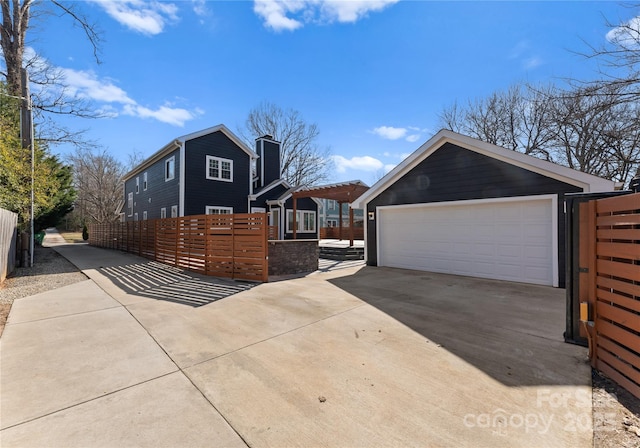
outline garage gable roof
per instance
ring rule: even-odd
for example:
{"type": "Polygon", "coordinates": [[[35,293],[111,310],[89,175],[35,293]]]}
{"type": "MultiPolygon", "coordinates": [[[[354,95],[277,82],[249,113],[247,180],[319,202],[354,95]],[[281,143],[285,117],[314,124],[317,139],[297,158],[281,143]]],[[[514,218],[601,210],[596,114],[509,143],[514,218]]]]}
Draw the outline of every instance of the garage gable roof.
{"type": "Polygon", "coordinates": [[[381,179],[366,192],[352,203],[353,208],[365,208],[366,204],[388,188],[445,144],[450,143],[460,147],[519,167],[581,188],[586,192],[604,192],[613,191],[617,185],[614,181],[608,180],[521,153],[481,141],[477,139],[448,130],[442,129],[381,179]]]}

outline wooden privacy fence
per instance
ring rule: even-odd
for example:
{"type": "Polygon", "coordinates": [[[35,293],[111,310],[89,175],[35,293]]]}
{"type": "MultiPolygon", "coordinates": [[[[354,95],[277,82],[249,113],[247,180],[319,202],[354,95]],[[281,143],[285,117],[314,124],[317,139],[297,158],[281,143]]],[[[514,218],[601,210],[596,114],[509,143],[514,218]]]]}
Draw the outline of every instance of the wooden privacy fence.
{"type": "Polygon", "coordinates": [[[268,280],[267,241],[267,229],[266,214],[201,215],[130,222],[89,225],[89,244],[99,247],[121,250],[164,263],[207,275],[265,282],[268,280]]]}
{"type": "Polygon", "coordinates": [[[592,365],[635,395],[640,398],[640,193],[590,201],[585,209],[586,214],[581,221],[585,223],[587,238],[588,268],[582,269],[588,293],[588,308],[591,313],[590,317],[585,316],[587,309],[580,317],[585,321],[591,321],[593,326],[589,330],[592,365]]]}
{"type": "MultiPolygon", "coordinates": [[[[350,227],[342,227],[342,232],[340,235],[340,227],[321,227],[320,230],[320,239],[349,239],[351,230],[350,227]]],[[[353,227],[353,238],[357,240],[364,240],[364,227],[353,227]]]]}
{"type": "Polygon", "coordinates": [[[8,275],[12,273],[15,267],[16,255],[16,244],[17,230],[16,232],[18,218],[17,214],[4,209],[0,209],[0,283],[2,283],[8,275]]]}

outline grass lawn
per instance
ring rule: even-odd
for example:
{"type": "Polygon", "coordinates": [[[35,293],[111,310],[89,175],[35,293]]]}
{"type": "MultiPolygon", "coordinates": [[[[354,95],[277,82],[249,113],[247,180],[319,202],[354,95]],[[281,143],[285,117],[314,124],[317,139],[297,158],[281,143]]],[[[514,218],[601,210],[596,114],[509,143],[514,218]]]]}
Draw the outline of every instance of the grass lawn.
{"type": "Polygon", "coordinates": [[[82,238],[82,233],[80,232],[60,232],[60,234],[67,242],[72,243],[81,243],[85,241],[82,238]]]}

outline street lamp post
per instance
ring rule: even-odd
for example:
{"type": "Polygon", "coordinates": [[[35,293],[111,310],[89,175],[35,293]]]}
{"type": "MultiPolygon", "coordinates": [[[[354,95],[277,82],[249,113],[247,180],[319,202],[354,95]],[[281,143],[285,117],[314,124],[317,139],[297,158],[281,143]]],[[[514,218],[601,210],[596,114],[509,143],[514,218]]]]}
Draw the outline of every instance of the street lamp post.
{"type": "Polygon", "coordinates": [[[32,101],[29,92],[29,77],[26,69],[22,67],[21,72],[22,95],[21,120],[21,139],[23,148],[30,148],[31,152],[31,183],[30,206],[30,268],[34,263],[34,242],[35,238],[34,231],[34,188],[35,166],[34,129],[33,120],[32,101]]]}

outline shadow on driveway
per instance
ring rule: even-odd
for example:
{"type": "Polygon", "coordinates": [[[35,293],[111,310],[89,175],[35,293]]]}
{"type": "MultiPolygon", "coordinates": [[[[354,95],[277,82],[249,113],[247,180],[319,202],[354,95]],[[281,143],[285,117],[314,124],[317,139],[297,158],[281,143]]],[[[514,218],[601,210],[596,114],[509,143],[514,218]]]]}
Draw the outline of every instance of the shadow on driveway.
{"type": "Polygon", "coordinates": [[[239,282],[214,277],[202,276],[184,271],[180,269],[154,261],[147,262],[98,268],[98,271],[127,293],[145,297],[199,307],[252,288],[256,284],[239,282]]]}
{"type": "Polygon", "coordinates": [[[510,386],[561,385],[581,385],[590,384],[586,349],[563,342],[565,302],[563,289],[418,271],[380,267],[365,267],[353,275],[331,279],[331,283],[382,311],[425,337],[504,384],[510,386]]]}

